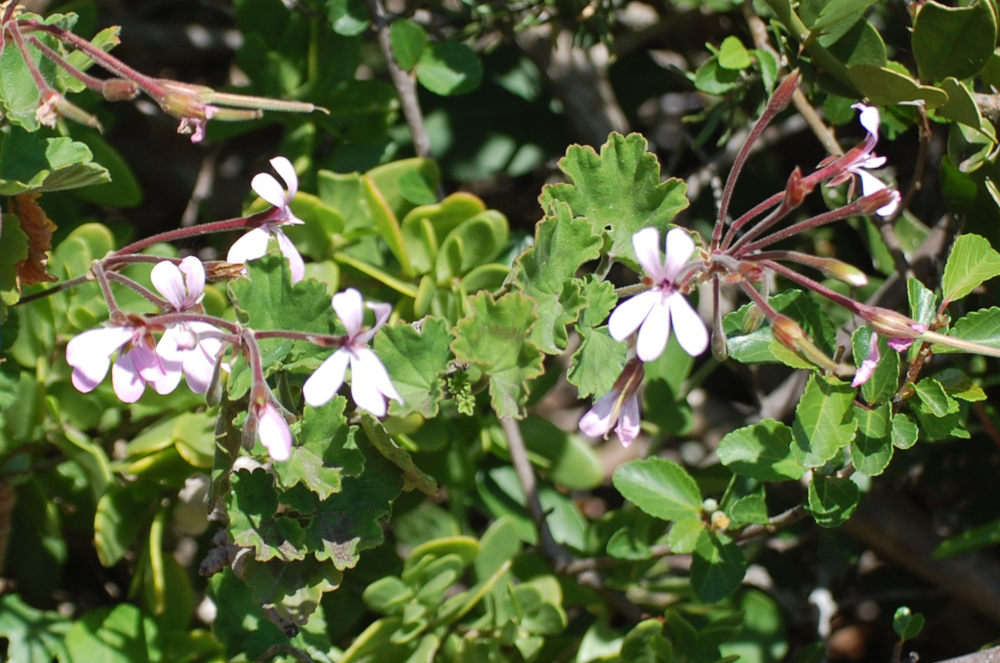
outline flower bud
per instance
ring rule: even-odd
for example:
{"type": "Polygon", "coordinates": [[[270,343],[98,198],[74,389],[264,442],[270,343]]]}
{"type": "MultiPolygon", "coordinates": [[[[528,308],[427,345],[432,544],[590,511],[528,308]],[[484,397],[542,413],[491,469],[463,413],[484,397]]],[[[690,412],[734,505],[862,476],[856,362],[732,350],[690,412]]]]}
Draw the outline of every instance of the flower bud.
{"type": "Polygon", "coordinates": [[[133,81],[122,78],[110,78],[102,81],[101,93],[104,98],[109,101],[127,101],[133,99],[139,94],[140,90],[139,86],[133,81]]]}
{"type": "Polygon", "coordinates": [[[779,314],[772,322],[772,334],[781,343],[805,359],[831,372],[837,371],[838,365],[810,341],[798,323],[786,316],[779,314]]]}
{"type": "Polygon", "coordinates": [[[861,317],[879,334],[889,339],[918,339],[927,330],[927,326],[897,312],[880,307],[868,306],[860,306],[856,313],[861,317]]]}

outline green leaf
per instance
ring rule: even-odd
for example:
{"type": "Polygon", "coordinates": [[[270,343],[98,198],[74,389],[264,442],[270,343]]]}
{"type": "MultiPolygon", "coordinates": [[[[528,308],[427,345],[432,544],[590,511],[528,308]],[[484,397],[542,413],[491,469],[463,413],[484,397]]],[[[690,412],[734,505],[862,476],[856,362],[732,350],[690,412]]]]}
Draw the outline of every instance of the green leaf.
{"type": "Polygon", "coordinates": [[[665,232],[668,224],[679,212],[688,206],[685,183],[675,177],[660,183],[660,168],[656,157],[647,151],[647,140],[639,134],[621,135],[613,132],[598,154],[590,146],[573,145],[568,149],[565,157],[559,161],[559,166],[571,183],[545,186],[540,200],[544,209],[550,210],[555,201],[564,201],[569,204],[574,217],[583,217],[590,223],[594,234],[607,235],[611,238],[610,255],[626,259],[630,265],[638,268],[631,237],[640,229],[652,226],[665,232]]]}
{"type": "Polygon", "coordinates": [[[718,61],[720,66],[726,69],[739,70],[745,69],[751,66],[752,61],[748,52],[738,37],[732,35],[725,38],[720,46],[718,57],[718,61]]]}
{"type": "Polygon", "coordinates": [[[567,377],[568,381],[577,387],[579,395],[582,399],[592,395],[600,396],[611,390],[612,386],[624,367],[627,351],[626,345],[612,338],[605,329],[584,328],[580,330],[581,341],[579,349],[573,355],[567,377]]]}
{"type": "Polygon", "coordinates": [[[950,77],[941,82],[940,87],[949,95],[949,101],[935,110],[937,115],[960,122],[975,129],[980,129],[983,125],[983,117],[978,106],[972,96],[971,90],[961,81],[953,77],[950,77]]]}
{"type": "Polygon", "coordinates": [[[354,567],[360,559],[360,553],[381,543],[384,537],[381,519],[389,514],[391,503],[402,490],[402,480],[399,470],[387,460],[373,451],[366,451],[365,456],[365,473],[358,477],[348,477],[343,480],[341,490],[318,504],[307,527],[305,545],[318,560],[331,560],[338,571],[354,567]]]}
{"type": "Polygon", "coordinates": [[[933,559],[941,559],[995,545],[1000,543],[1000,520],[996,520],[953,536],[941,542],[933,552],[933,559]]]}
{"type": "Polygon", "coordinates": [[[421,26],[408,19],[395,19],[390,26],[390,42],[393,55],[400,67],[406,71],[410,71],[416,66],[421,54],[428,42],[427,34],[421,26]]]}
{"type": "Polygon", "coordinates": [[[820,527],[838,527],[849,519],[857,507],[861,499],[860,492],[856,484],[848,478],[844,478],[814,474],[808,490],[808,502],[806,508],[820,527]]]}
{"type": "Polygon", "coordinates": [[[103,566],[110,567],[116,564],[124,555],[136,540],[141,529],[148,526],[148,518],[151,514],[149,496],[142,494],[128,486],[113,485],[98,501],[94,519],[94,541],[99,560],[103,566]]]}
{"type": "Polygon", "coordinates": [[[529,416],[520,424],[525,443],[534,463],[546,469],[553,481],[570,489],[583,490],[595,488],[602,483],[604,476],[603,465],[591,446],[578,435],[565,433],[547,419],[529,416]]]}
{"type": "MultiPolygon", "coordinates": [[[[1000,308],[996,307],[976,310],[958,319],[948,331],[948,335],[965,340],[971,341],[985,346],[1000,350],[1000,308]]],[[[963,352],[963,350],[943,345],[934,345],[932,350],[936,353],[948,353],[963,352]]]]}
{"type": "Polygon", "coordinates": [[[997,18],[989,2],[976,0],[966,6],[956,7],[945,6],[933,0],[928,0],[919,7],[914,23],[912,41],[912,51],[923,80],[941,80],[949,76],[961,79],[971,78],[984,67],[995,49],[997,36],[997,18]]]}
{"type": "MultiPolygon", "coordinates": [[[[880,361],[872,376],[861,388],[861,393],[865,401],[870,404],[875,405],[888,402],[898,391],[900,359],[899,355],[896,351],[889,348],[886,340],[879,336],[876,340],[881,357],[880,361]]],[[[871,338],[874,333],[870,327],[864,326],[857,329],[852,336],[852,348],[855,364],[859,367],[868,356],[871,338]]]]}
{"type": "Polygon", "coordinates": [[[8,196],[29,192],[50,192],[110,182],[108,171],[102,166],[92,161],[92,153],[87,146],[68,137],[44,138],[13,126],[0,142],[0,195],[8,196]]]}
{"type": "Polygon", "coordinates": [[[950,397],[967,402],[975,402],[986,400],[987,396],[984,390],[962,371],[956,368],[947,368],[934,375],[934,379],[938,381],[950,397]]]}
{"type": "Polygon", "coordinates": [[[329,562],[308,558],[301,561],[286,562],[278,561],[263,562],[251,559],[247,561],[243,570],[243,577],[256,600],[268,611],[274,611],[269,617],[273,622],[277,616],[277,623],[286,622],[296,625],[305,625],[319,606],[324,594],[338,588],[342,579],[342,572],[329,562]]]}
{"type": "Polygon", "coordinates": [[[467,219],[471,218],[485,211],[485,204],[476,196],[461,191],[450,195],[440,202],[417,206],[410,210],[403,218],[401,224],[401,232],[414,272],[421,274],[429,272],[433,267],[439,247],[449,233],[467,219]]]}
{"type": "Polygon", "coordinates": [[[564,350],[568,341],[566,326],[576,320],[586,301],[579,296],[579,286],[568,290],[566,286],[573,282],[578,269],[585,263],[600,257],[601,241],[586,220],[573,217],[569,205],[557,201],[553,206],[554,214],[550,213],[536,226],[535,243],[516,260],[513,272],[515,281],[524,293],[538,301],[539,322],[533,329],[532,339],[545,353],[556,354],[564,350]]]}
{"type": "Polygon", "coordinates": [[[829,27],[842,21],[847,22],[857,21],[871,5],[875,4],[876,0],[833,0],[823,4],[818,16],[809,25],[810,31],[817,34],[822,33],[829,27]]]}
{"type": "Polygon", "coordinates": [[[767,419],[756,424],[738,429],[725,435],[719,443],[717,454],[723,464],[739,475],[769,482],[800,479],[805,470],[795,459],[791,449],[793,438],[792,429],[778,421],[767,419]]]}
{"type": "Polygon", "coordinates": [[[834,458],[838,451],[851,443],[855,434],[856,422],[848,417],[853,401],[854,390],[848,385],[834,378],[825,378],[812,374],[805,390],[796,407],[796,415],[793,427],[793,454],[797,461],[806,467],[819,467],[834,458]]]}
{"type": "MultiPolygon", "coordinates": [[[[790,358],[795,360],[794,367],[803,367],[804,361],[774,339],[770,325],[747,328],[758,310],[753,304],[747,304],[723,318],[723,329],[726,334],[730,357],[744,363],[775,362],[788,363],[790,358]],[[775,353],[779,347],[784,353],[775,353]]],[[[775,310],[794,319],[819,348],[829,355],[833,353],[836,330],[829,317],[809,294],[799,290],[788,290],[770,298],[768,302],[775,310]]]]}
{"type": "Polygon", "coordinates": [[[907,293],[911,319],[925,325],[930,326],[937,314],[938,302],[937,298],[934,292],[925,287],[920,281],[914,278],[907,279],[907,293]]]}
{"type": "Polygon", "coordinates": [[[327,0],[328,19],[335,33],[349,37],[359,35],[368,29],[370,22],[368,9],[363,0],[327,0]]]}
{"type": "Polygon", "coordinates": [[[362,595],[362,599],[368,608],[385,615],[401,614],[402,610],[414,595],[413,591],[409,586],[396,576],[384,576],[366,587],[362,595]]]}
{"type": "Polygon", "coordinates": [[[893,414],[891,429],[891,438],[893,446],[900,449],[907,449],[912,447],[916,442],[919,435],[919,431],[917,425],[905,414],[901,413],[893,414]]]}
{"type": "Polygon", "coordinates": [[[373,347],[392,379],[393,384],[404,400],[402,405],[392,402],[390,412],[394,415],[403,415],[416,412],[427,418],[436,416],[442,395],[443,374],[447,368],[451,356],[449,346],[451,339],[446,322],[438,318],[425,318],[418,332],[413,326],[401,323],[391,326],[383,327],[375,337],[373,347]]]}
{"type": "Polygon", "coordinates": [[[460,95],[470,92],[479,86],[483,75],[483,67],[478,55],[470,48],[464,44],[452,41],[436,42],[423,49],[416,66],[417,78],[421,85],[438,95],[447,96],[460,95]]]}
{"type": "Polygon", "coordinates": [[[613,482],[616,488],[623,496],[649,515],[669,521],[677,521],[694,516],[699,517],[702,511],[700,490],[692,477],[678,464],[664,458],[650,458],[642,460],[631,461],[619,466],[613,474],[613,482]]]}
{"type": "Polygon", "coordinates": [[[921,406],[920,410],[933,416],[940,418],[950,414],[958,413],[959,404],[948,395],[940,383],[932,378],[924,378],[913,385],[921,406]]]}
{"type": "Polygon", "coordinates": [[[496,300],[488,293],[481,293],[468,300],[470,315],[457,323],[452,350],[457,359],[477,366],[488,376],[492,407],[499,417],[521,417],[530,390],[527,382],[543,373],[542,354],[527,337],[537,319],[530,299],[518,293],[510,293],[496,300]]]}
{"type": "Polygon", "coordinates": [[[230,517],[229,534],[236,545],[255,548],[255,558],[263,561],[274,559],[289,561],[305,559],[304,532],[297,520],[277,514],[278,503],[272,476],[261,468],[250,472],[243,470],[237,471],[232,477],[232,490],[226,495],[227,511],[230,517]]]}
{"type": "Polygon", "coordinates": [[[920,633],[923,628],[925,621],[922,614],[912,612],[910,608],[903,606],[896,610],[893,617],[893,628],[899,638],[900,643],[913,639],[920,633]]]}
{"type": "Polygon", "coordinates": [[[100,661],[108,663],[147,663],[151,661],[150,652],[152,643],[147,640],[147,629],[152,627],[135,606],[122,602],[113,608],[102,608],[90,611],[77,619],[66,634],[65,645],[70,661],[100,661]]]}
{"type": "Polygon", "coordinates": [[[7,639],[7,663],[48,663],[57,658],[61,661],[70,660],[65,641],[66,634],[72,623],[60,617],[57,613],[38,610],[27,604],[16,594],[8,593],[0,597],[0,636],[7,639]]]}
{"type": "Polygon", "coordinates": [[[956,238],[946,263],[942,280],[942,290],[944,302],[951,302],[963,298],[985,281],[1000,275],[1000,254],[994,250],[986,238],[973,234],[965,234],[956,238]]]}
{"type": "Polygon", "coordinates": [[[852,462],[856,470],[869,476],[877,476],[883,472],[891,460],[893,453],[891,417],[891,407],[887,404],[871,410],[854,405],[853,409],[854,419],[857,423],[857,434],[850,447],[852,462]]]}
{"type": "Polygon", "coordinates": [[[878,106],[889,106],[907,102],[920,102],[928,108],[936,108],[948,102],[948,95],[943,91],[933,86],[921,85],[908,74],[897,71],[889,66],[877,66],[873,64],[861,63],[849,67],[848,74],[851,81],[863,95],[868,97],[871,103],[878,106]]]}
{"type": "Polygon", "coordinates": [[[700,538],[692,558],[691,569],[691,584],[697,598],[702,602],[711,603],[717,602],[731,595],[740,585],[746,572],[747,563],[742,550],[736,543],[724,535],[713,533],[707,533],[700,538]]]}
{"type": "Polygon", "coordinates": [[[671,552],[679,554],[685,554],[694,552],[702,538],[707,532],[705,524],[700,517],[686,517],[672,524],[667,539],[671,552]]]}

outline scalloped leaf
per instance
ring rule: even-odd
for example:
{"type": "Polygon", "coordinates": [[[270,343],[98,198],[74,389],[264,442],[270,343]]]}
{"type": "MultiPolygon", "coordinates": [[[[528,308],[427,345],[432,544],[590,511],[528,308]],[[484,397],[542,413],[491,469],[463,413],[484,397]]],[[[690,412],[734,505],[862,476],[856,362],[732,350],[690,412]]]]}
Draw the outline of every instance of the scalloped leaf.
{"type": "Polygon", "coordinates": [[[520,418],[530,390],[528,382],[543,373],[543,354],[529,339],[530,331],[537,321],[532,300],[519,293],[510,293],[496,300],[488,293],[481,293],[468,300],[470,314],[456,325],[452,351],[457,359],[477,366],[488,376],[492,407],[498,416],[520,418]]]}
{"type": "Polygon", "coordinates": [[[660,166],[655,156],[647,151],[647,140],[639,134],[622,135],[613,132],[598,154],[590,146],[572,145],[558,164],[571,183],[546,186],[540,199],[545,210],[556,201],[564,201],[570,205],[574,217],[583,217],[589,222],[595,234],[606,234],[611,238],[610,256],[626,259],[634,268],[637,264],[631,237],[640,229],[652,226],[664,231],[676,214],[688,206],[685,182],[676,178],[660,182],[660,166]]]}

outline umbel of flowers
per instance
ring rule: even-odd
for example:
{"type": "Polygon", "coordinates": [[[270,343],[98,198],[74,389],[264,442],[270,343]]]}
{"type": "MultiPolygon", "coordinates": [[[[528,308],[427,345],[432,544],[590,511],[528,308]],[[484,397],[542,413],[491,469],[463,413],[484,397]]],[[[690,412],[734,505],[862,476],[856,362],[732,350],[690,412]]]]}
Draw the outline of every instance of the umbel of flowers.
{"type": "Polygon", "coordinates": [[[66,344],[66,360],[72,368],[72,382],[77,389],[87,393],[98,386],[111,370],[113,391],[119,399],[130,404],[141,398],[148,385],[159,394],[171,393],[183,379],[194,393],[208,394],[229,366],[223,359],[229,351],[244,357],[250,367],[251,379],[249,406],[243,432],[247,443],[259,439],[275,462],[289,459],[293,443],[288,413],[267,384],[258,339],[282,337],[336,349],[304,383],[303,396],[307,403],[317,408],[331,399],[344,383],[350,367],[351,394],[356,406],[380,417],[387,413],[387,400],[403,401],[381,361],[367,345],[389,318],[391,305],[364,301],[360,292],[352,287],[333,296],[332,306],[347,332],[344,336],[289,330],[254,330],[205,313],[201,305],[207,278],[205,265],[195,256],[157,261],[149,276],[155,292],[118,272],[125,265],[149,260],[136,252],[151,244],[211,232],[249,230],[232,245],[227,257],[238,269],[214,269],[240,275],[239,264],[265,256],[270,236],[276,239],[280,252],[288,262],[293,283],[304,278],[304,262],[291,240],[280,230],[283,225],[303,223],[292,213],[290,205],[298,188],[298,178],[289,160],[279,156],[269,162],[285,182],[284,189],[271,174],[257,174],[251,188],[273,207],[255,215],[164,233],[132,244],[93,264],[92,273],[102,289],[110,314],[107,324],[81,333],[66,344]],[[114,295],[112,283],[122,284],[143,296],[161,309],[158,313],[143,315],[121,310],[114,295]],[[364,330],[364,311],[366,307],[375,313],[375,325],[364,330]]]}
{"type": "MultiPolygon", "coordinates": [[[[612,390],[598,399],[580,421],[580,430],[590,436],[607,436],[613,429],[623,445],[630,445],[640,433],[639,393],[643,378],[642,364],[660,357],[672,332],[683,350],[694,357],[703,353],[709,345],[708,328],[685,297],[697,284],[710,279],[717,290],[721,283],[734,283],[742,288],[772,324],[775,338],[806,359],[833,373],[844,369],[820,351],[793,320],[776,312],[757,288],[767,271],[780,275],[829,298],[859,316],[888,339],[890,347],[900,352],[927,332],[927,327],[896,313],[866,306],[836,292],[782,264],[793,263],[810,267],[855,286],[868,282],[861,271],[837,260],[769,249],[773,244],[813,228],[856,215],[892,216],[898,209],[901,196],[870,171],[885,165],[885,158],[875,154],[881,118],[877,108],[856,104],[867,138],[843,155],[825,159],[812,174],[803,176],[797,168],[790,176],[785,190],[771,196],[728,224],[728,205],[737,179],[751,145],[771,119],[788,104],[798,80],[794,74],[782,83],[738,155],[727,180],[711,242],[699,251],[690,231],[676,227],[667,232],[663,255],[660,251],[660,234],[657,228],[644,228],[633,235],[634,252],[644,272],[639,293],[621,302],[609,317],[608,330],[612,338],[629,344],[629,357],[612,390]],[[777,224],[787,218],[821,182],[832,186],[850,183],[849,199],[856,180],[861,182],[861,196],[833,210],[774,229],[777,224]]],[[[853,385],[858,386],[870,378],[880,358],[874,333],[868,357],[855,371],[853,385]]],[[[721,349],[726,345],[720,328],[715,329],[721,349]]]]}

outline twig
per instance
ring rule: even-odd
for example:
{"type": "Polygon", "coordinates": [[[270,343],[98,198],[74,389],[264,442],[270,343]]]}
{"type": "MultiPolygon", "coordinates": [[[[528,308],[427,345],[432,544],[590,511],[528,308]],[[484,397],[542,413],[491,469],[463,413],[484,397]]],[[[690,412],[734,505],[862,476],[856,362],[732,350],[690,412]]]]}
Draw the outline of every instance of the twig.
{"type": "MultiPolygon", "coordinates": [[[[840,155],[844,153],[832,130],[828,127],[819,114],[809,102],[800,87],[793,93],[792,102],[798,111],[822,145],[832,155],[840,155]]],[[[782,56],[772,47],[768,36],[767,27],[763,20],[757,15],[750,0],[746,0],[742,7],[743,13],[756,48],[768,51],[780,62],[782,56]]]]}
{"type": "Polygon", "coordinates": [[[516,421],[508,417],[500,417],[500,423],[507,439],[509,453],[520,483],[525,495],[526,505],[538,531],[540,548],[545,556],[550,559],[558,572],[567,568],[571,561],[570,556],[564,548],[554,540],[546,520],[546,515],[542,508],[538,494],[536,478],[527,453],[522,434],[516,421]]]}
{"type": "Polygon", "coordinates": [[[431,147],[413,78],[398,65],[392,53],[389,29],[389,20],[385,9],[381,0],[367,0],[373,19],[373,26],[379,46],[385,58],[392,81],[399,95],[403,111],[413,140],[414,150],[417,156],[427,158],[431,157],[431,147]]]}
{"type": "Polygon", "coordinates": [[[1000,647],[995,647],[990,649],[972,653],[958,657],[941,661],[938,663],[1000,663],[1000,647]]]}

